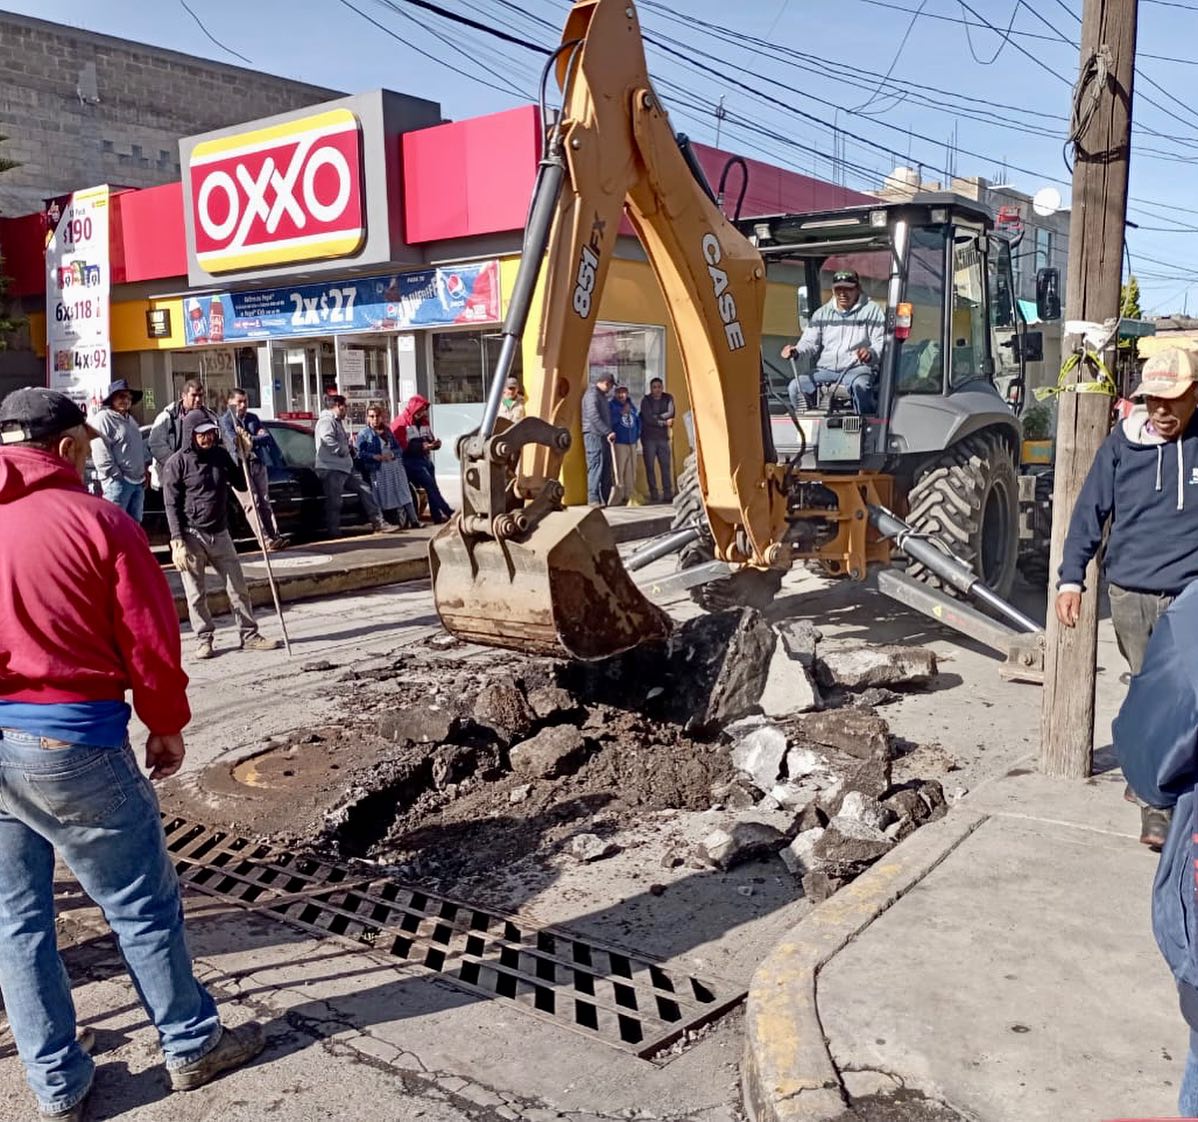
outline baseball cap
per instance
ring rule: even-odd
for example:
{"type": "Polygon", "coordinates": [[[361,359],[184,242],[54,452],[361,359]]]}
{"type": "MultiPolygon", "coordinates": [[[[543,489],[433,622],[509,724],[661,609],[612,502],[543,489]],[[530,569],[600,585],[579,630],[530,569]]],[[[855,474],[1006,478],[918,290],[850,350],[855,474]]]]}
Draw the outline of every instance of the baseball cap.
{"type": "Polygon", "coordinates": [[[850,286],[859,287],[859,277],[857,272],[853,270],[839,270],[834,273],[832,284],[833,288],[844,286],[850,286]]]}
{"type": "Polygon", "coordinates": [[[0,404],[0,444],[7,446],[46,439],[81,425],[86,429],[90,440],[100,435],[87,424],[86,414],[78,404],[61,392],[42,387],[26,387],[9,393],[0,404]]]}
{"type": "Polygon", "coordinates": [[[1150,358],[1142,368],[1140,384],[1132,394],[1132,398],[1153,397],[1169,399],[1180,397],[1198,380],[1198,355],[1181,348],[1168,348],[1150,358]]]}
{"type": "Polygon", "coordinates": [[[210,420],[203,420],[194,426],[193,433],[198,434],[210,431],[217,431],[218,425],[210,420]]]}
{"type": "Polygon", "coordinates": [[[505,388],[510,389],[519,389],[519,381],[514,377],[508,377],[505,383],[505,388]]]}

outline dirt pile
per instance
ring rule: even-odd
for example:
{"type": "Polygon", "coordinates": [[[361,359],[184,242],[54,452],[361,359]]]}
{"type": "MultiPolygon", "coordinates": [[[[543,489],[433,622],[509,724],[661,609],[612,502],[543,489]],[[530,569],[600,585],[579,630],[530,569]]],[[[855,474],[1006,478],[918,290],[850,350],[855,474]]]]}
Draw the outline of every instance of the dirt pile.
{"type": "MultiPolygon", "coordinates": [[[[763,854],[778,853],[812,896],[821,898],[850,879],[923,821],[945,810],[938,783],[893,786],[890,766],[896,750],[885,721],[871,709],[852,706],[812,713],[806,691],[775,701],[767,718],[761,700],[781,658],[814,682],[819,632],[794,627],[779,634],[750,609],[700,617],[679,628],[671,643],[588,665],[499,655],[466,663],[423,652],[384,666],[356,667],[341,678],[352,685],[355,727],[362,742],[391,742],[349,777],[345,796],[323,816],[316,847],[394,867],[407,877],[466,882],[518,862],[597,861],[619,851],[613,839],[659,815],[719,812],[724,825],[674,859],[695,868],[728,868],[763,854]]],[[[895,665],[916,665],[926,681],[927,660],[896,651],[895,665]]],[[[834,698],[851,704],[858,696],[841,686],[834,698]]]]}

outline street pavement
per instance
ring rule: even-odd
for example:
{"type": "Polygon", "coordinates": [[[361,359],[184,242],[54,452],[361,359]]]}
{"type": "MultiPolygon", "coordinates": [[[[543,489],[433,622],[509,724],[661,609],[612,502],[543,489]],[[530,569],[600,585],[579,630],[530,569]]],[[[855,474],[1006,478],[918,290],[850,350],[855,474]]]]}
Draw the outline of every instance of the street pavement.
{"type": "MultiPolygon", "coordinates": [[[[1137,819],[1113,774],[1079,785],[1051,785],[1028,772],[1037,734],[1039,692],[1000,679],[995,659],[860,586],[833,585],[802,572],[788,576],[777,612],[816,620],[828,634],[933,645],[942,658],[943,675],[935,690],[911,694],[883,711],[897,735],[954,760],[953,815],[970,816],[971,831],[888,910],[867,916],[860,935],[831,957],[819,976],[819,1013],[840,1077],[858,1095],[892,1086],[881,1071],[977,1120],[1115,1117],[1120,1110],[1167,1111],[1184,1052],[1184,1033],[1147,928],[1147,890],[1154,861],[1131,837],[1137,819]]],[[[63,872],[61,938],[83,1021],[98,1031],[96,1118],[167,1119],[530,1119],[658,1119],[721,1122],[741,1118],[738,1068],[744,1043],[744,1016],[735,1012],[682,1048],[652,1063],[526,1013],[510,1002],[480,1000],[381,953],[334,939],[320,939],[229,903],[189,892],[189,935],[199,967],[231,1024],[255,1017],[267,1023],[269,1048],[254,1066],[189,1096],[168,1096],[152,1037],[102,921],[63,872]]],[[[234,750],[303,724],[339,719],[334,669],[427,642],[439,629],[426,580],[287,606],[294,655],[238,652],[228,619],[218,621],[216,660],[187,663],[194,711],[182,784],[234,750]]],[[[747,901],[727,874],[689,877],[684,911],[655,912],[646,892],[615,891],[590,869],[527,905],[533,915],[581,932],[632,931],[646,953],[719,962],[720,974],[745,983],[777,944],[824,910],[761,890],[747,901]]],[[[0,1036],[0,1119],[26,1118],[29,1107],[11,1042],[0,1036]]],[[[1106,729],[1124,688],[1108,622],[1100,631],[1100,728],[1106,729]]],[[[775,860],[746,873],[782,883],[782,866],[775,860]]],[[[263,630],[277,635],[277,624],[264,613],[263,630]]]]}

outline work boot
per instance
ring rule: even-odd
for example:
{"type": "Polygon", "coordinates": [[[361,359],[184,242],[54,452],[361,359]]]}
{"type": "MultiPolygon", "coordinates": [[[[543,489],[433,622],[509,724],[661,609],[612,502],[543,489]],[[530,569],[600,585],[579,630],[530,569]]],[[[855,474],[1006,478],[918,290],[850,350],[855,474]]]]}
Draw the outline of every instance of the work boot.
{"type": "Polygon", "coordinates": [[[1140,842],[1158,852],[1162,849],[1166,842],[1171,824],[1172,811],[1146,806],[1141,808],[1141,815],[1142,825],[1140,842]]]}
{"type": "Polygon", "coordinates": [[[90,1089],[82,1100],[65,1112],[46,1112],[39,1108],[38,1115],[39,1122],[84,1122],[88,1100],[90,1096],[90,1089]]]}
{"type": "Polygon", "coordinates": [[[384,519],[380,518],[371,523],[376,533],[393,533],[398,532],[399,528],[397,525],[388,522],[384,519]]]}
{"type": "Polygon", "coordinates": [[[261,1024],[252,1021],[233,1029],[223,1028],[221,1036],[215,1047],[198,1060],[167,1071],[173,1091],[190,1091],[206,1085],[224,1073],[243,1066],[262,1052],[265,1045],[265,1040],[261,1024]]]}
{"type": "Polygon", "coordinates": [[[199,638],[197,645],[195,655],[196,659],[206,660],[215,657],[215,653],[213,647],[213,641],[211,637],[207,636],[199,638]]]}
{"type": "Polygon", "coordinates": [[[270,651],[280,649],[283,645],[280,640],[266,638],[258,632],[242,639],[240,649],[251,651],[270,651]]]}

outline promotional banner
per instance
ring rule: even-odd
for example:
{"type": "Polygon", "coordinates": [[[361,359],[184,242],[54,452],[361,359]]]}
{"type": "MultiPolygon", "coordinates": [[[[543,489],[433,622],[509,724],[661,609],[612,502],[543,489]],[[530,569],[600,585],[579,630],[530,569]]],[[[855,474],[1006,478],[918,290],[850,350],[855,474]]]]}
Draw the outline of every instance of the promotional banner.
{"type": "Polygon", "coordinates": [[[65,392],[80,403],[96,407],[111,378],[111,347],[109,327],[110,271],[109,244],[110,189],[106,185],[80,191],[48,201],[45,213],[46,249],[47,349],[50,387],[65,392]]]}
{"type": "Polygon", "coordinates": [[[251,339],[349,332],[409,330],[413,328],[498,322],[500,315],[498,262],[493,262],[413,271],[386,276],[309,285],[285,289],[247,291],[190,297],[185,302],[185,332],[188,345],[218,344],[251,339]]]}

